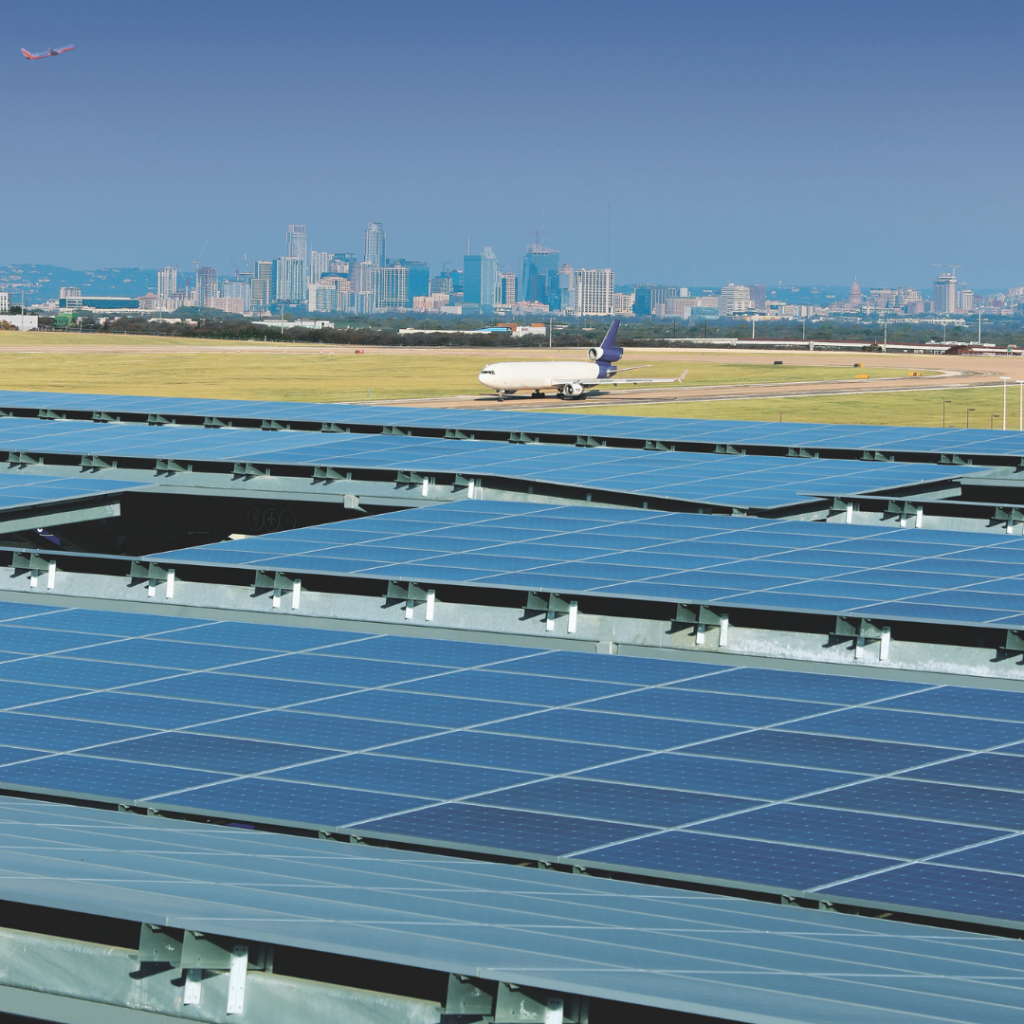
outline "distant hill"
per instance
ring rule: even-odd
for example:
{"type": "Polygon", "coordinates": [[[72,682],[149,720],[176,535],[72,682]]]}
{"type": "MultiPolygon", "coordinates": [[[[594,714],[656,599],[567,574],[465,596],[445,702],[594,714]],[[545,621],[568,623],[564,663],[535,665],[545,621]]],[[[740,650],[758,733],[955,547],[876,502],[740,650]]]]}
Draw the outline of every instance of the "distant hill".
{"type": "Polygon", "coordinates": [[[135,298],[157,289],[157,269],[111,268],[83,271],[46,264],[13,264],[0,267],[0,291],[11,292],[11,302],[20,304],[23,290],[26,303],[39,302],[58,297],[61,287],[78,287],[84,295],[117,295],[135,298]]]}

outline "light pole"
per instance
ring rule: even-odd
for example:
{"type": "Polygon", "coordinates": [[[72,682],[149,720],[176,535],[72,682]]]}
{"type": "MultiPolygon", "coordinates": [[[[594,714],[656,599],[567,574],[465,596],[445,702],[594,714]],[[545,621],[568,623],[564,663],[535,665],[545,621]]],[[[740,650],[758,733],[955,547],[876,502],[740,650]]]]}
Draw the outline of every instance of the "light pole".
{"type": "Polygon", "coordinates": [[[1006,417],[1007,383],[1011,378],[1007,376],[1001,376],[1001,380],[1003,381],[1003,399],[1002,424],[1001,429],[1006,429],[1006,417]]]}
{"type": "Polygon", "coordinates": [[[973,407],[966,410],[966,428],[969,429],[969,415],[971,411],[977,411],[973,407]]]}
{"type": "Polygon", "coordinates": [[[952,400],[944,400],[942,403],[942,425],[944,429],[946,426],[946,412],[945,405],[952,404],[952,400]]]}
{"type": "Polygon", "coordinates": [[[1020,430],[1024,431],[1024,380],[1020,380],[1016,382],[1020,385],[1019,429],[1020,430]]]}

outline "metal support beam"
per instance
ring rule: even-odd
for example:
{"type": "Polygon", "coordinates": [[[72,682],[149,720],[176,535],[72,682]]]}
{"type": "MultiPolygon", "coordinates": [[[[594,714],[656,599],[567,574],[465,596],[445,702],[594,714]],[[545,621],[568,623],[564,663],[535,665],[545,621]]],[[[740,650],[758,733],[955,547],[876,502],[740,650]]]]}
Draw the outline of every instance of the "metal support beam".
{"type": "Polygon", "coordinates": [[[133,560],[127,575],[128,585],[133,586],[137,582],[144,582],[147,586],[147,593],[150,598],[155,596],[157,586],[161,583],[166,584],[165,595],[167,599],[174,599],[175,570],[162,567],[156,563],[137,561],[133,560]]]}
{"type": "Polygon", "coordinates": [[[496,1024],[589,1024],[589,1000],[584,997],[573,996],[501,982],[452,974],[449,979],[444,1015],[467,1019],[485,1019],[496,1024]]]}
{"type": "Polygon", "coordinates": [[[227,940],[227,967],[187,968],[201,974],[199,1003],[187,1002],[180,947],[177,960],[152,958],[152,952],[0,928],[0,962],[4,966],[0,983],[0,1011],[65,1024],[165,1024],[187,1020],[227,1024],[242,1020],[250,1024],[427,1024],[436,1024],[442,1008],[436,1002],[277,975],[268,968],[267,947],[237,939],[227,940]],[[232,982],[244,991],[242,1003],[232,1002],[232,982]],[[235,951],[239,945],[249,952],[244,961],[235,951]]]}
{"type": "Polygon", "coordinates": [[[268,591],[272,592],[272,607],[276,609],[280,607],[282,594],[289,592],[292,596],[292,610],[299,610],[301,600],[301,579],[289,577],[276,571],[272,573],[257,570],[255,574],[254,591],[254,596],[259,596],[260,593],[268,591]]]}

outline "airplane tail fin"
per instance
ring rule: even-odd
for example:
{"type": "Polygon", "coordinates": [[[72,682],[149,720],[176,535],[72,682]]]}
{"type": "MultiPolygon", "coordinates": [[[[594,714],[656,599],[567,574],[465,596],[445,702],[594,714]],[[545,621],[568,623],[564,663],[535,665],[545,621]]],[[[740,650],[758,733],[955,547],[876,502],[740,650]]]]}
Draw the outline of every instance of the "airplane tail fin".
{"type": "Polygon", "coordinates": [[[625,354],[622,348],[616,346],[617,331],[620,323],[619,319],[614,319],[600,346],[596,348],[591,348],[588,352],[588,357],[596,362],[609,364],[616,362],[625,354]]]}
{"type": "Polygon", "coordinates": [[[33,55],[28,51],[24,48],[21,48],[21,51],[24,57],[28,59],[33,59],[33,55]]]}

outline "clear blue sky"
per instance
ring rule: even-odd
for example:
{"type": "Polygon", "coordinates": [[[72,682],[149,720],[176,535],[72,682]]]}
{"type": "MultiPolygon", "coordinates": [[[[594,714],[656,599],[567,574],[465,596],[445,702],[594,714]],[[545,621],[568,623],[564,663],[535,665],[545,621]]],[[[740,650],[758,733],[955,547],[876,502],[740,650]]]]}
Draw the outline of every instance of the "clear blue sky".
{"type": "Polygon", "coordinates": [[[1024,148],[1021,44],[1024,8],[1019,2],[657,2],[349,2],[222,0],[165,4],[99,2],[12,4],[5,9],[0,84],[6,123],[1,169],[0,262],[45,262],[75,267],[188,265],[208,238],[204,260],[230,273],[233,260],[281,255],[288,222],[306,222],[313,249],[360,250],[367,219],[385,221],[389,255],[459,263],[470,235],[474,252],[489,243],[503,263],[516,268],[536,228],[576,266],[605,266],[609,250],[618,281],[807,283],[928,286],[939,262],[967,264],[959,276],[979,288],[1024,284],[1024,148]],[[78,48],[65,56],[29,63],[18,51],[68,43],[78,48]]]}

